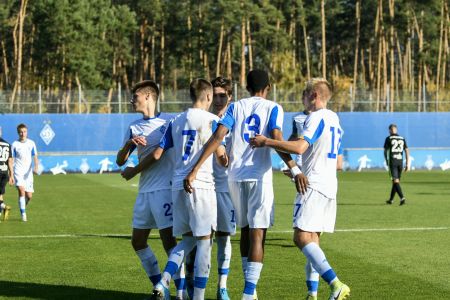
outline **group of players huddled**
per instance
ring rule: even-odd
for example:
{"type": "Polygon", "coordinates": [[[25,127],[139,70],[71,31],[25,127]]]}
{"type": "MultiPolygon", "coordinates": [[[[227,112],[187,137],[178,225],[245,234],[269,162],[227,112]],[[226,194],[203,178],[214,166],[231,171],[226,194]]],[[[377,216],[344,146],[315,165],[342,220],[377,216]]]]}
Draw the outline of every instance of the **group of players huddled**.
{"type": "Polygon", "coordinates": [[[217,242],[218,283],[216,299],[228,299],[227,282],[231,257],[230,235],[235,234],[236,226],[241,228],[240,251],[245,282],[241,299],[257,299],[256,289],[263,265],[264,245],[267,230],[273,223],[274,195],[272,177],[271,149],[275,150],[289,168],[287,174],[295,184],[298,193],[293,208],[294,243],[306,257],[306,270],[307,299],[317,299],[319,275],[329,284],[331,290],[330,299],[346,299],[350,293],[350,288],[339,280],[319,245],[320,233],[333,232],[336,218],[337,169],[340,156],[343,132],[337,114],[325,108],[332,95],[331,85],[324,78],[313,78],[306,83],[302,101],[306,111],[293,120],[296,130],[287,142],[282,138],[283,107],[267,99],[270,88],[268,73],[262,70],[252,70],[247,75],[247,87],[250,97],[232,103],[232,85],[230,80],[219,77],[210,82],[204,79],[194,79],[190,85],[191,108],[173,118],[167,114],[155,112],[159,94],[158,86],[151,80],[141,82],[133,87],[131,102],[136,112],[142,113],[144,117],[131,123],[127,129],[122,147],[117,154],[117,165],[125,165],[130,154],[137,148],[139,163],[134,167],[126,167],[121,174],[127,181],[140,173],[139,190],[133,213],[132,245],[153,285],[152,299],[170,299],[170,282],[172,278],[177,288],[176,299],[203,299],[210,271],[212,242],[213,233],[217,242]],[[151,229],[158,229],[168,260],[161,273],[156,256],[146,241],[151,229]],[[294,161],[290,154],[302,155],[301,160],[294,161]],[[175,237],[181,237],[181,241],[177,243],[175,237]]]}

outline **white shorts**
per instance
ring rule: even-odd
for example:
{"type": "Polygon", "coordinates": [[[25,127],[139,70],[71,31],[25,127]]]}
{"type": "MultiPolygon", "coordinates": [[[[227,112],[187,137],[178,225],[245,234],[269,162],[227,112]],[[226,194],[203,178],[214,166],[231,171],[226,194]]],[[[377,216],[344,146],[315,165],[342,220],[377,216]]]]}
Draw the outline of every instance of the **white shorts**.
{"type": "Polygon", "coordinates": [[[178,236],[190,232],[196,237],[206,236],[211,234],[213,230],[216,230],[217,220],[217,206],[216,193],[214,189],[195,188],[192,194],[185,192],[185,190],[172,190],[174,220],[173,223],[173,235],[178,236]]]}
{"type": "Polygon", "coordinates": [[[236,225],[242,228],[248,226],[251,228],[269,228],[273,223],[273,208],[274,198],[273,187],[271,183],[264,183],[260,181],[245,181],[239,182],[229,181],[229,188],[236,214],[236,225]]]}
{"type": "Polygon", "coordinates": [[[333,233],[334,229],[336,217],[336,199],[328,198],[319,192],[309,188],[308,189],[305,195],[298,193],[294,203],[293,226],[294,228],[298,228],[304,231],[311,232],[326,232],[333,233]]]}
{"type": "Polygon", "coordinates": [[[34,183],[33,173],[31,172],[29,172],[27,176],[27,174],[23,175],[20,175],[14,174],[15,184],[15,186],[19,187],[20,186],[25,188],[25,192],[28,192],[33,193],[34,191],[34,187],[33,183],[34,183]]]}
{"type": "Polygon", "coordinates": [[[139,193],[137,196],[133,212],[133,228],[140,229],[162,229],[172,227],[173,221],[172,194],[170,189],[139,193]]]}
{"type": "Polygon", "coordinates": [[[230,193],[228,192],[216,192],[217,202],[217,231],[223,232],[227,232],[233,235],[236,233],[236,221],[235,212],[231,198],[230,193]]]}

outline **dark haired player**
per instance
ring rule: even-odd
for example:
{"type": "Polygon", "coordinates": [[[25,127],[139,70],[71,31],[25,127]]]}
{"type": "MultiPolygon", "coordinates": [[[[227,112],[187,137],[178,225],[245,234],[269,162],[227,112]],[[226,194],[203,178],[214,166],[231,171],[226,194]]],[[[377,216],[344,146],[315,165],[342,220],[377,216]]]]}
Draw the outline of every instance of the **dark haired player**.
{"type": "Polygon", "coordinates": [[[11,145],[2,138],[1,139],[2,130],[0,126],[0,212],[3,221],[7,220],[10,212],[11,207],[4,203],[3,195],[5,194],[5,188],[8,181],[10,185],[14,184],[13,171],[13,162],[12,158],[11,145]]]}

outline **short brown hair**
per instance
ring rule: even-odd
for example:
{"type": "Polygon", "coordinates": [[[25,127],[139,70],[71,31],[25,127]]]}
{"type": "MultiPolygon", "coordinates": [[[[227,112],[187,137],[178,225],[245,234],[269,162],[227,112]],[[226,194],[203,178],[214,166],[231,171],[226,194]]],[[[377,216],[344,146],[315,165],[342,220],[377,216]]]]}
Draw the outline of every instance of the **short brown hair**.
{"type": "Polygon", "coordinates": [[[22,123],[18,125],[17,127],[17,131],[18,133],[21,129],[26,128],[28,127],[23,123],[22,123]]]}
{"type": "Polygon", "coordinates": [[[138,92],[143,93],[150,93],[155,101],[157,101],[159,96],[159,90],[158,86],[154,81],[150,80],[144,80],[134,85],[131,91],[133,94],[138,92]]]}
{"type": "Polygon", "coordinates": [[[208,80],[200,78],[198,78],[193,80],[190,84],[190,97],[192,101],[192,102],[196,102],[198,100],[202,97],[204,93],[208,92],[212,93],[213,89],[212,85],[208,80]]]}
{"type": "Polygon", "coordinates": [[[211,83],[213,87],[213,88],[218,87],[223,88],[226,92],[228,96],[231,96],[232,94],[232,83],[229,79],[219,76],[212,80],[211,83]]]}

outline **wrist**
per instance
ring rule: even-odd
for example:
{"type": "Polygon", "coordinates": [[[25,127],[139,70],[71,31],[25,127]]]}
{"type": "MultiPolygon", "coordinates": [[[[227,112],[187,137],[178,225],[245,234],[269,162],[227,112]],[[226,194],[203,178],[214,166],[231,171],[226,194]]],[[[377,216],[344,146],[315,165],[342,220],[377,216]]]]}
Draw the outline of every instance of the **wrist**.
{"type": "Polygon", "coordinates": [[[295,178],[297,175],[302,174],[302,173],[299,167],[298,166],[294,166],[294,167],[290,169],[291,175],[295,178]]]}

